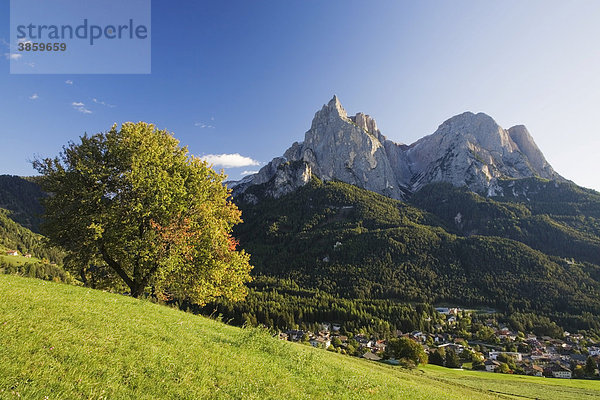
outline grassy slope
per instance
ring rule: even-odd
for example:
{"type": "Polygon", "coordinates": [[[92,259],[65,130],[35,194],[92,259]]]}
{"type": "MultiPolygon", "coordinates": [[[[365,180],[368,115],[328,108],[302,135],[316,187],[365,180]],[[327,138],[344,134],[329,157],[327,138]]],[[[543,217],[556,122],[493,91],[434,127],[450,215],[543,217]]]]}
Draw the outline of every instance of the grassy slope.
{"type": "Polygon", "coordinates": [[[571,399],[575,400],[596,399],[600,398],[600,381],[591,380],[565,379],[560,379],[499,374],[473,371],[450,369],[433,365],[427,365],[420,368],[424,376],[445,382],[451,382],[464,387],[479,389],[502,395],[511,395],[517,398],[544,399],[571,399]]]}
{"type": "Polygon", "coordinates": [[[512,398],[490,392],[521,393],[542,398],[555,398],[556,390],[561,390],[561,398],[584,399],[600,393],[600,383],[501,376],[494,374],[464,372],[465,379],[451,371],[428,366],[418,371],[408,371],[273,339],[255,329],[241,329],[165,307],[125,297],[73,286],[11,276],[0,276],[0,398],[16,398],[17,394],[24,398],[48,399],[105,398],[270,398],[285,399],[302,398],[463,399],[512,398]]]}
{"type": "Polygon", "coordinates": [[[41,262],[39,259],[35,258],[26,258],[22,256],[14,256],[0,255],[0,261],[2,261],[10,265],[23,265],[27,263],[28,262],[41,262]]]}
{"type": "Polygon", "coordinates": [[[21,255],[17,256],[10,256],[5,254],[9,249],[1,245],[0,246],[0,260],[8,264],[15,265],[22,265],[28,263],[41,263],[42,261],[41,259],[34,257],[28,258],[21,255]]]}

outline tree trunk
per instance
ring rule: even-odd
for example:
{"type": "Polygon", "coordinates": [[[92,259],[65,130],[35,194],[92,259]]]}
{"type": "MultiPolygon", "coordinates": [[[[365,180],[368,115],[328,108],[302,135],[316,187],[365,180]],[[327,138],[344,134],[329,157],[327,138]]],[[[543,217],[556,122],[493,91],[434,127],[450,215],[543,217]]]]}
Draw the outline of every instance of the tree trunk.
{"type": "Polygon", "coordinates": [[[88,282],[86,274],[86,267],[82,267],[80,270],[80,276],[85,287],[86,285],[87,287],[88,282]]]}
{"type": "Polygon", "coordinates": [[[130,287],[131,296],[135,298],[139,298],[144,292],[145,286],[143,283],[137,282],[133,282],[133,287],[130,287]]]}
{"type": "Polygon", "coordinates": [[[145,284],[132,280],[118,262],[115,261],[108,253],[104,245],[100,245],[100,251],[104,260],[121,278],[124,282],[130,289],[131,296],[136,298],[140,296],[143,292],[145,284]]]}
{"type": "Polygon", "coordinates": [[[129,287],[131,296],[137,298],[143,294],[151,279],[158,269],[159,268],[159,264],[154,265],[144,277],[137,266],[134,270],[134,274],[133,278],[129,277],[126,271],[122,268],[120,264],[109,255],[104,245],[100,245],[100,251],[104,260],[121,278],[125,284],[129,287]]]}

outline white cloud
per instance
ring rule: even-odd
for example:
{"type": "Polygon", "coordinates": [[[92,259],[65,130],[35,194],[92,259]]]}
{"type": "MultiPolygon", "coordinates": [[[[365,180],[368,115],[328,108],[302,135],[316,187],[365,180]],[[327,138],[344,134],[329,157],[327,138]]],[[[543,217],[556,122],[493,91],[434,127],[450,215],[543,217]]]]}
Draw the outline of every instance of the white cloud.
{"type": "Polygon", "coordinates": [[[94,103],[102,105],[110,108],[114,108],[115,106],[116,105],[109,104],[103,101],[98,100],[97,98],[93,98],[92,100],[94,103]]]}
{"type": "Polygon", "coordinates": [[[193,125],[199,127],[203,129],[211,129],[216,128],[212,125],[201,122],[197,122],[193,125]]]}
{"type": "Polygon", "coordinates": [[[11,60],[17,60],[21,58],[22,56],[21,54],[13,53],[6,53],[4,54],[6,58],[6,59],[11,60]]]}
{"type": "Polygon", "coordinates": [[[32,94],[29,98],[29,99],[34,100],[38,99],[39,97],[40,96],[36,93],[32,94]]]}
{"type": "Polygon", "coordinates": [[[73,85],[73,81],[71,80],[67,80],[66,79],[65,84],[69,85],[73,85]]]}
{"type": "MultiPolygon", "coordinates": [[[[8,42],[3,38],[0,38],[0,44],[10,51],[17,50],[19,42],[20,43],[33,43],[28,39],[18,39],[17,45],[13,45],[8,42]]],[[[5,56],[10,59],[17,59],[21,58],[21,54],[17,53],[5,53],[5,56]]]]}
{"type": "Polygon", "coordinates": [[[86,108],[84,103],[80,102],[72,102],[71,104],[76,111],[86,114],[91,114],[92,112],[92,111],[86,108]]]}
{"type": "MultiPolygon", "coordinates": [[[[0,41],[9,51],[8,53],[4,53],[4,55],[8,60],[15,61],[19,60],[22,58],[22,54],[18,53],[13,53],[17,48],[17,46],[13,46],[9,43],[4,40],[5,39],[0,39],[0,41]]],[[[23,39],[19,39],[17,43],[31,43],[31,41],[23,39]]]]}
{"type": "MultiPolygon", "coordinates": [[[[4,55],[7,60],[16,61],[21,59],[23,55],[23,54],[16,52],[12,52],[17,50],[18,46],[14,46],[2,38],[0,38],[0,44],[6,47],[6,48],[9,52],[8,53],[4,53],[4,55]]],[[[29,40],[25,41],[24,39],[20,39],[19,38],[18,43],[31,43],[29,40]]],[[[34,63],[26,63],[26,65],[31,66],[29,67],[34,67],[34,63]]]]}
{"type": "Polygon", "coordinates": [[[237,167],[253,166],[261,164],[259,162],[248,157],[243,156],[238,153],[232,154],[208,154],[200,158],[215,166],[221,166],[226,168],[237,167]]]}
{"type": "Polygon", "coordinates": [[[257,170],[245,170],[239,175],[243,175],[242,176],[254,174],[260,172],[257,170]]]}
{"type": "Polygon", "coordinates": [[[77,109],[77,111],[78,111],[85,114],[91,114],[92,112],[92,111],[84,107],[79,107],[75,109],[77,109]]]}

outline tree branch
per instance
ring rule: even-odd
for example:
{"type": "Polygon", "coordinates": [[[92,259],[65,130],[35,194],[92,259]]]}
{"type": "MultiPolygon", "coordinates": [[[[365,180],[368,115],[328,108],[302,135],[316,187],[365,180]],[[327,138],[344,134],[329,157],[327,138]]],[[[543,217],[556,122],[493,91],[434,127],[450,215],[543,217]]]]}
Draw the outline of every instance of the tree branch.
{"type": "Polygon", "coordinates": [[[86,284],[87,285],[88,282],[86,274],[86,267],[82,267],[79,272],[80,272],[80,276],[85,287],[86,284]]]}
{"type": "Polygon", "coordinates": [[[121,278],[125,282],[132,292],[134,291],[135,287],[134,281],[129,277],[125,271],[115,260],[111,258],[103,244],[101,245],[100,250],[103,259],[121,278]]]}

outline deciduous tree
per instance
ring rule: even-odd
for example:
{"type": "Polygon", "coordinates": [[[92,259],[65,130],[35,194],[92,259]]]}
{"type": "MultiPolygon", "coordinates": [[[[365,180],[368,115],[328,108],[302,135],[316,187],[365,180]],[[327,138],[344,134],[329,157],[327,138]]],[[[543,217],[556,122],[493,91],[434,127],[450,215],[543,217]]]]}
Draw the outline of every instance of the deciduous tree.
{"type": "Polygon", "coordinates": [[[417,364],[423,364],[427,363],[427,355],[424,350],[422,345],[408,338],[403,337],[399,338],[394,338],[389,340],[386,348],[386,352],[397,359],[407,359],[417,364]]]}
{"type": "Polygon", "coordinates": [[[115,124],[109,132],[82,136],[77,143],[68,143],[58,157],[35,160],[33,164],[39,173],[42,188],[51,195],[44,201],[45,213],[42,230],[52,243],[68,250],[70,268],[79,270],[91,264],[109,267],[128,288],[132,296],[138,297],[153,287],[156,296],[189,300],[201,304],[219,296],[235,300],[243,298],[247,292],[244,283],[250,280],[249,255],[236,249],[237,241],[230,235],[234,225],[241,222],[241,213],[231,201],[229,192],[223,183],[226,175],[214,171],[207,163],[192,155],[167,131],[156,129],[153,124],[141,123],[124,123],[119,130],[115,124]]]}

